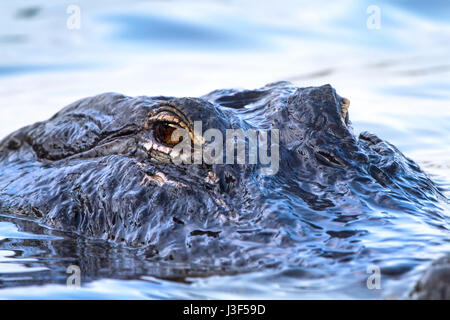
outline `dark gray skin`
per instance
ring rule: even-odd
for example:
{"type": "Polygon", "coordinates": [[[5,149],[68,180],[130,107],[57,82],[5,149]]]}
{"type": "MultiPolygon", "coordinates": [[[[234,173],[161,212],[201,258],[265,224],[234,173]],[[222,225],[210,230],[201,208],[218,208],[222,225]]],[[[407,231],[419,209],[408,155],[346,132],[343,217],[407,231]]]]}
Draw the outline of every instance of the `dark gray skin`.
{"type": "Polygon", "coordinates": [[[416,285],[410,295],[413,299],[441,300],[450,300],[450,254],[441,258],[432,263],[430,267],[425,273],[416,285]]]}
{"type": "Polygon", "coordinates": [[[330,231],[331,226],[345,226],[353,220],[369,219],[374,207],[425,215],[433,219],[437,203],[447,201],[438,188],[418,166],[390,144],[365,131],[358,138],[353,134],[348,117],[348,100],[341,98],[329,84],[319,87],[298,88],[287,82],[280,82],[255,90],[218,90],[200,98],[150,97],[129,97],[111,92],[80,100],[66,107],[50,119],[21,129],[6,137],[0,144],[0,207],[2,211],[37,219],[42,223],[56,229],[74,232],[87,237],[122,242],[128,246],[147,248],[155,259],[185,262],[213,267],[228,272],[242,271],[280,264],[308,263],[308,256],[317,256],[344,259],[344,254],[305,245],[309,243],[321,243],[330,235],[343,241],[348,259],[359,254],[348,240],[364,236],[356,231],[330,231]],[[277,175],[260,175],[259,165],[178,165],[166,162],[167,154],[148,147],[150,141],[160,146],[159,131],[164,124],[151,119],[164,110],[169,110],[190,127],[195,120],[203,121],[203,129],[251,128],[280,130],[280,167],[277,175]]]}

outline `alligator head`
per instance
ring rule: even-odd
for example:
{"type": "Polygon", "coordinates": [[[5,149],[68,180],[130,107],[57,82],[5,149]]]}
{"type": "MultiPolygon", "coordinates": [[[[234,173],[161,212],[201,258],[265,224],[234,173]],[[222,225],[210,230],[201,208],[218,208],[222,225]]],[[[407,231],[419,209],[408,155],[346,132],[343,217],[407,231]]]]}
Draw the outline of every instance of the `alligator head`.
{"type": "Polygon", "coordinates": [[[146,248],[157,258],[216,266],[221,268],[246,266],[251,268],[276,264],[282,261],[300,263],[312,255],[337,256],[356,254],[355,241],[342,243],[330,251],[326,244],[330,237],[345,239],[362,235],[347,226],[354,220],[369,219],[375,208],[387,208],[413,214],[429,214],[423,203],[435,203],[443,196],[425,173],[412,161],[402,155],[395,147],[371,134],[364,132],[357,137],[353,134],[348,113],[349,101],[339,96],[331,86],[299,88],[281,81],[256,90],[218,90],[200,98],[150,97],[130,97],[112,92],[80,100],[63,109],[50,119],[21,129],[5,138],[0,145],[0,205],[3,211],[35,218],[51,227],[84,235],[146,248]],[[239,153],[233,137],[232,152],[227,154],[227,132],[231,129],[256,133],[258,148],[252,149],[250,137],[245,138],[244,161],[238,161],[239,153]],[[180,153],[176,148],[183,143],[194,151],[180,163],[180,153]],[[207,161],[200,156],[214,142],[215,161],[207,161]],[[205,134],[210,128],[216,130],[214,139],[205,134]],[[186,135],[175,135],[181,129],[186,135]]]}

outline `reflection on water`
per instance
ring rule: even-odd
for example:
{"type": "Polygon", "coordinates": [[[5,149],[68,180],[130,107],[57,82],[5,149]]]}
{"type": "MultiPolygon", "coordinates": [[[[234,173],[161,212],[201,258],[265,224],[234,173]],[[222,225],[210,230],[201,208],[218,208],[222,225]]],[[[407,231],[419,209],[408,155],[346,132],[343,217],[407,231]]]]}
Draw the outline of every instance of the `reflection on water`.
{"type": "MultiPolygon", "coordinates": [[[[445,1],[377,1],[381,14],[381,29],[366,28],[367,8],[374,1],[342,1],[335,3],[320,1],[188,1],[152,2],[130,1],[125,5],[108,1],[78,1],[81,11],[81,29],[68,30],[66,6],[56,1],[43,1],[30,7],[26,1],[0,3],[0,137],[29,123],[48,118],[62,107],[82,97],[113,90],[130,95],[159,95],[198,96],[217,88],[232,87],[258,87],[273,81],[288,80],[302,86],[331,83],[339,93],[351,100],[350,116],[356,132],[368,130],[391,142],[425,168],[441,186],[443,192],[450,197],[450,66],[448,62],[450,27],[448,20],[450,8],[445,1]]],[[[221,298],[396,298],[404,296],[430,261],[450,250],[448,216],[442,218],[445,225],[433,226],[433,222],[399,212],[379,212],[375,210],[371,220],[349,219],[346,226],[360,231],[354,254],[361,257],[350,261],[326,258],[317,265],[231,276],[191,277],[181,265],[178,281],[164,279],[168,266],[151,264],[141,252],[101,242],[89,241],[47,229],[33,222],[0,216],[0,298],[221,298]],[[382,290],[367,290],[365,282],[367,278],[366,266],[372,263],[379,265],[384,276],[382,290]],[[71,264],[80,265],[84,271],[81,289],[66,289],[66,268],[71,264]]],[[[332,234],[324,243],[327,253],[340,246],[339,235],[332,234]]]]}

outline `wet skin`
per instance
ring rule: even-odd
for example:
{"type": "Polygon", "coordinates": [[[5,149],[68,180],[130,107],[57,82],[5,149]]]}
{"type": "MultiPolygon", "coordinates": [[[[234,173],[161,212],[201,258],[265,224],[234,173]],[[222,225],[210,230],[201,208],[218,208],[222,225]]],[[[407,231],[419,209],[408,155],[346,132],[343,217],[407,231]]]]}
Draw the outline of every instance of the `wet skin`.
{"type": "MultiPolygon", "coordinates": [[[[120,94],[108,93],[80,100],[66,107],[50,119],[21,129],[6,137],[0,144],[0,207],[3,212],[35,219],[52,228],[73,232],[77,235],[123,243],[127,246],[145,248],[154,259],[195,263],[234,272],[282,264],[302,264],[312,255],[333,255],[332,253],[308,248],[305,243],[320,243],[330,236],[344,240],[343,246],[352,246],[346,239],[365,236],[347,227],[352,220],[370,217],[373,210],[394,210],[412,214],[433,215],[441,201],[447,201],[438,188],[420,168],[392,145],[367,132],[355,136],[352,131],[348,111],[349,101],[339,96],[331,86],[299,88],[281,81],[255,90],[218,90],[199,98],[149,97],[128,97],[120,94]],[[204,129],[215,128],[225,133],[225,129],[279,129],[279,171],[274,175],[262,175],[258,164],[175,164],[170,162],[170,153],[177,141],[171,140],[172,127],[183,127],[192,133],[194,121],[201,121],[204,129]],[[336,231],[329,231],[331,224],[336,231]]],[[[350,249],[347,258],[359,253],[350,249]]]]}

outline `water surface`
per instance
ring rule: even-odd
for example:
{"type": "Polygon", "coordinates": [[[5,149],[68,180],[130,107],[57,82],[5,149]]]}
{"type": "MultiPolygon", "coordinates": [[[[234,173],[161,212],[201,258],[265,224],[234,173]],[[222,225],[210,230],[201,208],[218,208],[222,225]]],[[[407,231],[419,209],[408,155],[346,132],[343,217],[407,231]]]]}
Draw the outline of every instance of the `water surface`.
{"type": "MultiPolygon", "coordinates": [[[[81,29],[67,29],[67,3],[56,1],[26,1],[4,2],[0,3],[0,136],[33,122],[47,119],[62,107],[82,97],[112,91],[133,95],[199,96],[217,88],[236,87],[254,88],[277,80],[288,80],[300,86],[332,84],[339,94],[351,99],[350,116],[356,133],[368,130],[391,142],[421,165],[441,187],[446,196],[450,197],[450,42],[450,6],[444,1],[375,1],[381,11],[380,29],[369,29],[366,24],[369,15],[366,11],[373,1],[245,1],[128,1],[124,4],[117,1],[77,1],[81,12],[81,29]]],[[[186,266],[178,266],[150,263],[143,252],[100,241],[95,241],[48,229],[34,222],[5,215],[0,215],[0,298],[164,299],[169,298],[293,298],[403,298],[431,261],[450,251],[449,223],[450,211],[443,203],[445,214],[438,225],[426,217],[407,215],[401,212],[374,211],[371,219],[349,221],[346,226],[359,232],[358,240],[350,250],[355,259],[316,258],[293,267],[229,276],[186,277],[186,266]],[[367,265],[381,266],[382,274],[382,290],[367,290],[367,265]],[[68,288],[66,268],[71,265],[79,265],[83,271],[81,289],[68,288]],[[180,277],[172,277],[179,270],[180,277]]],[[[331,236],[324,240],[324,250],[342,250],[340,239],[331,236]]]]}

